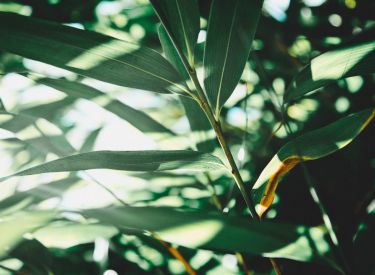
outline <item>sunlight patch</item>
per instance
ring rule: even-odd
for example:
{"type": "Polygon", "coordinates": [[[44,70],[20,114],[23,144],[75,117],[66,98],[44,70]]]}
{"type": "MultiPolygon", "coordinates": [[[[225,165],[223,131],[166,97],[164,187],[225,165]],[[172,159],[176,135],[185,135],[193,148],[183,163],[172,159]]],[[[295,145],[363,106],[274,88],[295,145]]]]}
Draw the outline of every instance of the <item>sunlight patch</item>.
{"type": "Polygon", "coordinates": [[[66,64],[69,67],[80,68],[78,69],[86,70],[91,69],[101,64],[101,63],[110,59],[115,59],[125,54],[129,54],[134,52],[140,48],[140,46],[134,44],[126,43],[120,40],[113,40],[109,42],[104,44],[102,44],[97,46],[84,52],[84,53],[72,60],[66,64]]]}
{"type": "Polygon", "coordinates": [[[214,220],[208,220],[200,222],[192,223],[185,225],[178,226],[164,230],[158,232],[161,238],[173,243],[177,243],[189,247],[198,247],[203,245],[215,238],[216,234],[220,232],[223,227],[222,223],[214,220]]]}

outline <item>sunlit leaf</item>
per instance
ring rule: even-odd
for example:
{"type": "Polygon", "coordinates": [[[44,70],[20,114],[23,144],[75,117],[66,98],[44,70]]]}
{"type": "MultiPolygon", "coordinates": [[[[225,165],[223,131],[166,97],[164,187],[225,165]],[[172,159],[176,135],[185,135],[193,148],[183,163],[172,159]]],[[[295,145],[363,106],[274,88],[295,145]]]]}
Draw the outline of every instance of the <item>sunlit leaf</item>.
{"type": "Polygon", "coordinates": [[[177,45],[185,55],[192,66],[194,62],[194,50],[197,40],[200,27],[199,16],[199,12],[197,0],[150,0],[168,33],[173,36],[177,45]]]}
{"type": "Polygon", "coordinates": [[[125,120],[135,127],[143,132],[157,132],[173,134],[170,130],[143,112],[135,109],[115,99],[111,99],[108,95],[94,88],[79,82],[71,81],[64,79],[59,79],[44,78],[36,80],[37,82],[48,86],[58,90],[72,97],[86,99],[97,104],[112,113],[125,120]]]}
{"type": "Polygon", "coordinates": [[[363,74],[370,74],[375,72],[375,37],[370,35],[370,37],[366,37],[366,39],[358,39],[359,41],[355,40],[348,45],[340,47],[322,54],[312,59],[309,65],[296,75],[289,88],[284,95],[284,101],[289,102],[326,85],[334,82],[340,79],[363,74]]]}
{"type": "Polygon", "coordinates": [[[65,137],[57,126],[43,119],[21,114],[17,114],[4,111],[0,111],[0,115],[3,119],[3,123],[0,123],[0,128],[12,132],[20,140],[36,148],[42,152],[47,153],[51,152],[59,156],[73,154],[75,150],[65,137]]]}
{"type": "Polygon", "coordinates": [[[0,179],[4,180],[10,177],[17,176],[22,176],[46,173],[55,172],[77,171],[95,169],[108,169],[130,171],[154,171],[173,170],[178,169],[200,171],[204,170],[225,168],[222,162],[215,156],[196,151],[181,150],[179,151],[96,151],[74,155],[47,162],[16,173],[10,176],[0,179]]]}
{"type": "Polygon", "coordinates": [[[56,213],[52,211],[30,211],[28,212],[19,212],[16,214],[9,216],[1,216],[0,225],[0,257],[4,257],[22,240],[22,236],[27,233],[31,233],[40,227],[45,225],[56,216],[56,213]]]}
{"type": "Polygon", "coordinates": [[[253,188],[254,201],[258,204],[257,207],[258,214],[262,215],[269,207],[272,204],[277,186],[282,177],[289,171],[295,167],[299,162],[313,160],[326,156],[335,152],[346,146],[356,138],[359,134],[375,117],[375,109],[368,109],[363,111],[350,115],[326,126],[302,135],[284,145],[263,170],[253,188]]]}
{"type": "Polygon", "coordinates": [[[82,244],[94,242],[99,237],[108,239],[112,237],[118,233],[117,229],[111,226],[100,225],[96,224],[79,224],[68,222],[60,222],[42,228],[38,230],[34,233],[35,238],[39,240],[44,246],[51,248],[55,248],[66,249],[70,247],[82,244]]]}
{"type": "Polygon", "coordinates": [[[215,108],[215,113],[218,117],[221,108],[230,96],[237,84],[240,78],[249,55],[261,10],[262,4],[262,0],[247,1],[249,0],[240,0],[228,1],[214,0],[212,4],[209,19],[206,44],[205,46],[204,59],[205,80],[204,81],[206,91],[212,107],[215,108]]]}
{"type": "Polygon", "coordinates": [[[151,232],[155,233],[163,239],[170,242],[192,248],[199,248],[224,251],[237,251],[272,257],[288,258],[301,261],[324,261],[322,257],[329,252],[329,245],[324,239],[324,233],[321,229],[301,226],[295,226],[284,224],[276,224],[269,222],[258,223],[249,219],[233,216],[227,216],[200,210],[181,210],[159,207],[113,207],[109,208],[84,210],[84,215],[98,220],[103,223],[113,225],[121,229],[132,229],[151,232]],[[309,245],[310,241],[315,243],[316,247],[309,245]]]}
{"type": "Polygon", "coordinates": [[[120,40],[94,32],[81,30],[37,19],[1,12],[0,17],[0,48],[25,57],[47,63],[82,75],[118,85],[164,93],[174,92],[186,94],[186,89],[181,83],[181,78],[175,69],[158,53],[145,47],[120,40]]]}
{"type": "Polygon", "coordinates": [[[31,205],[35,205],[45,200],[52,198],[57,198],[62,199],[62,197],[67,190],[78,182],[79,178],[72,176],[60,180],[51,182],[47,184],[42,184],[34,188],[24,191],[20,192],[16,192],[12,195],[0,201],[0,215],[7,215],[26,208],[31,205]]]}

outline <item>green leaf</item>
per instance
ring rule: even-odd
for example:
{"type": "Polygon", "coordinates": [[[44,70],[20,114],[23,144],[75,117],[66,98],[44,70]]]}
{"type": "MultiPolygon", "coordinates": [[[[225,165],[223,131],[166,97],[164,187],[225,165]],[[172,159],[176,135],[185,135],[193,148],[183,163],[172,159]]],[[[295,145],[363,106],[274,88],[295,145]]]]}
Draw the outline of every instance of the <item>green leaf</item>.
{"type": "Polygon", "coordinates": [[[178,169],[200,171],[204,170],[225,168],[222,162],[215,156],[196,151],[181,150],[179,151],[97,151],[79,154],[66,157],[47,162],[16,173],[4,178],[0,178],[0,182],[14,176],[22,176],[46,173],[55,172],[77,171],[95,169],[108,169],[130,171],[154,171],[173,170],[178,169]]]}
{"type": "Polygon", "coordinates": [[[249,55],[261,10],[262,4],[262,0],[255,0],[251,1],[245,0],[234,0],[230,1],[214,0],[212,4],[209,19],[204,56],[204,66],[205,78],[204,82],[207,95],[213,108],[215,108],[215,113],[218,118],[221,108],[232,93],[240,78],[249,55]]]}
{"type": "Polygon", "coordinates": [[[150,0],[153,6],[167,32],[172,36],[178,46],[187,58],[190,65],[194,65],[194,50],[197,40],[200,27],[200,22],[198,5],[197,0],[150,0]]]}
{"type": "Polygon", "coordinates": [[[37,19],[13,14],[0,12],[0,49],[43,62],[92,78],[118,85],[163,93],[173,92],[186,94],[187,90],[181,83],[181,78],[176,70],[157,52],[147,48],[97,33],[73,28],[37,19]]]}
{"type": "Polygon", "coordinates": [[[297,74],[286,92],[284,96],[284,101],[287,102],[297,99],[302,96],[317,89],[327,85],[340,79],[363,74],[375,73],[375,37],[373,35],[365,39],[356,39],[350,44],[322,54],[314,58],[309,65],[308,65],[297,74]]]}
{"type": "Polygon", "coordinates": [[[70,144],[57,126],[43,119],[21,114],[16,114],[4,111],[0,111],[0,116],[4,120],[0,124],[0,128],[14,133],[17,138],[27,144],[29,144],[38,149],[42,152],[47,153],[51,152],[59,156],[73,154],[75,151],[74,147],[70,144]]]}
{"type": "Polygon", "coordinates": [[[1,216],[0,225],[0,258],[5,256],[22,240],[22,236],[27,233],[30,233],[41,227],[45,225],[56,216],[56,213],[52,211],[29,211],[27,212],[19,212],[16,214],[9,216],[1,216]]]}
{"type": "Polygon", "coordinates": [[[135,109],[115,99],[111,99],[108,95],[94,88],[79,82],[71,81],[64,79],[59,79],[43,78],[37,80],[37,82],[58,90],[72,97],[80,99],[81,98],[89,100],[99,105],[108,111],[127,121],[136,128],[143,132],[148,132],[173,134],[173,132],[143,112],[135,109]],[[100,104],[100,99],[103,99],[104,103],[100,104]]]}
{"type": "MultiPolygon", "coordinates": [[[[184,107],[186,115],[188,119],[189,123],[191,129],[192,137],[199,151],[209,152],[213,151],[216,145],[216,137],[209,134],[213,132],[212,127],[207,117],[203,111],[197,103],[193,99],[181,96],[180,98],[181,102],[184,107]]],[[[164,53],[167,59],[171,62],[184,78],[185,80],[189,80],[189,76],[176,50],[173,46],[172,43],[163,26],[159,26],[158,32],[164,53]]]]}
{"type": "Polygon", "coordinates": [[[80,153],[84,153],[92,151],[95,145],[95,143],[102,129],[101,127],[91,132],[86,138],[79,151],[80,153]]]}
{"type": "Polygon", "coordinates": [[[185,81],[189,80],[190,78],[188,72],[187,72],[181,59],[180,58],[176,49],[173,45],[168,34],[163,25],[159,25],[158,30],[159,39],[161,43],[164,54],[167,59],[179,72],[185,81]]]}
{"type": "Polygon", "coordinates": [[[82,244],[94,242],[96,238],[100,237],[109,239],[118,233],[117,229],[111,226],[100,225],[96,224],[79,224],[68,222],[60,222],[58,223],[51,224],[38,230],[34,234],[35,238],[39,240],[43,245],[50,248],[54,248],[67,249],[74,246],[82,244]]]}
{"type": "Polygon", "coordinates": [[[88,217],[97,219],[102,223],[112,225],[122,229],[130,229],[155,233],[163,240],[191,248],[198,248],[223,251],[238,252],[245,252],[268,257],[287,258],[302,261],[322,261],[325,254],[329,253],[329,245],[324,239],[324,233],[321,229],[302,226],[297,226],[267,222],[261,223],[244,218],[199,210],[180,210],[169,208],[159,207],[111,207],[107,208],[83,210],[82,214],[88,217]],[[316,245],[311,245],[311,240],[316,245]]]}
{"type": "Polygon", "coordinates": [[[31,205],[36,205],[43,201],[44,201],[53,197],[61,199],[66,191],[68,191],[70,188],[78,183],[80,179],[73,176],[71,176],[66,178],[48,183],[49,184],[42,184],[34,188],[24,191],[20,192],[16,192],[10,196],[5,198],[0,201],[0,215],[7,215],[28,207],[31,205]]]}
{"type": "Polygon", "coordinates": [[[191,131],[191,135],[194,142],[198,150],[204,152],[212,152],[215,148],[217,144],[215,135],[211,125],[207,117],[203,111],[197,103],[191,99],[186,97],[179,97],[184,107],[186,115],[188,119],[191,131]]]}
{"type": "Polygon", "coordinates": [[[258,214],[262,215],[269,207],[272,204],[277,186],[280,180],[285,174],[296,166],[299,162],[313,160],[326,156],[335,152],[346,146],[356,138],[360,133],[375,117],[375,109],[369,109],[350,115],[326,126],[310,132],[298,137],[284,145],[263,170],[253,188],[254,203],[258,203],[257,208],[258,214]]]}

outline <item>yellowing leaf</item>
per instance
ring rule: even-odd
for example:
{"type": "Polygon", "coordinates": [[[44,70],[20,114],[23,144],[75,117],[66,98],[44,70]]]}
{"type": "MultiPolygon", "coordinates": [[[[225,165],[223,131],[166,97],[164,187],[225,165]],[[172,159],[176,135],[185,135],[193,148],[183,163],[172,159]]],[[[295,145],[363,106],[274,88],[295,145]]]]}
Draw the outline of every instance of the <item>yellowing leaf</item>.
{"type": "Polygon", "coordinates": [[[296,166],[299,162],[317,159],[326,156],[335,152],[347,145],[375,118],[375,109],[368,109],[363,111],[350,115],[326,126],[303,135],[289,142],[281,148],[264,169],[253,187],[253,193],[254,201],[257,205],[256,207],[258,215],[262,216],[272,203],[274,198],[276,189],[282,177],[288,172],[296,166]]]}

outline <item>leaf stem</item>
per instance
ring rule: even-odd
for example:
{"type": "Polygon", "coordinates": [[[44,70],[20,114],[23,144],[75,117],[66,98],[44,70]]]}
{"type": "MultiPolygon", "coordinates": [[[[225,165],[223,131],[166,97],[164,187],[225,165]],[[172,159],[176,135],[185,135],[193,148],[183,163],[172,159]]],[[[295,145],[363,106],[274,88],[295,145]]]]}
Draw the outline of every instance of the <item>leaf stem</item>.
{"type": "Polygon", "coordinates": [[[239,171],[232,154],[226,141],[223,133],[220,120],[215,118],[215,116],[211,108],[197,77],[196,72],[194,68],[189,68],[189,74],[196,88],[198,97],[198,102],[206,114],[215,132],[220,145],[223,150],[226,157],[229,163],[232,175],[243,197],[253,219],[259,220],[254,204],[250,196],[245,187],[245,185],[239,171]]]}
{"type": "Polygon", "coordinates": [[[158,236],[154,233],[152,235],[154,239],[155,239],[161,243],[164,247],[166,247],[171,254],[184,265],[185,268],[187,273],[190,275],[196,275],[196,273],[194,270],[181,254],[179,251],[167,242],[163,240],[158,236]]]}

